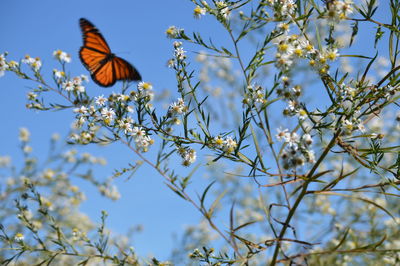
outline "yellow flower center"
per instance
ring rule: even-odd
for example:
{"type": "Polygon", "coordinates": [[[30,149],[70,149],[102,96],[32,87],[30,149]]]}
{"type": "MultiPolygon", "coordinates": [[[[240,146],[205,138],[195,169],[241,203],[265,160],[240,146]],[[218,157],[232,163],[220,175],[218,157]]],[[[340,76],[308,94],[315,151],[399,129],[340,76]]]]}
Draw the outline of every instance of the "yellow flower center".
{"type": "Polygon", "coordinates": [[[301,57],[303,55],[303,51],[299,48],[298,48],[294,50],[294,53],[299,57],[301,57]]]}
{"type": "Polygon", "coordinates": [[[195,10],[194,8],[194,13],[197,15],[201,15],[203,13],[203,9],[199,6],[196,6],[195,10]]]}
{"type": "Polygon", "coordinates": [[[151,88],[151,84],[146,82],[145,82],[142,87],[144,87],[142,88],[146,90],[151,88]]]}
{"type": "Polygon", "coordinates": [[[284,44],[279,44],[278,46],[278,50],[282,52],[286,52],[287,51],[289,46],[287,44],[283,43],[284,44]]]}

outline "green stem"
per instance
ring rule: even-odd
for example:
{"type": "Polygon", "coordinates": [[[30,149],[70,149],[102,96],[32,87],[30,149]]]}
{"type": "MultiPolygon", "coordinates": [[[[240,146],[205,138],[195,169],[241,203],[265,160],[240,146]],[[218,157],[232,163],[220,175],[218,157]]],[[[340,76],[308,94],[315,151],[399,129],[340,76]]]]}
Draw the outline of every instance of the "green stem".
{"type": "MultiPolygon", "coordinates": [[[[314,181],[312,177],[315,172],[324,159],[327,155],[332,147],[335,145],[337,137],[340,135],[341,131],[342,130],[338,129],[320,157],[308,174],[305,182],[304,182],[302,190],[296,201],[292,207],[286,219],[282,229],[279,235],[278,240],[281,240],[284,236],[288,227],[289,227],[290,222],[302,200],[307,193],[307,189],[309,184],[313,181],[314,181]]],[[[280,241],[278,241],[276,247],[274,251],[273,257],[270,265],[275,265],[277,260],[278,255],[280,250],[280,241]]]]}

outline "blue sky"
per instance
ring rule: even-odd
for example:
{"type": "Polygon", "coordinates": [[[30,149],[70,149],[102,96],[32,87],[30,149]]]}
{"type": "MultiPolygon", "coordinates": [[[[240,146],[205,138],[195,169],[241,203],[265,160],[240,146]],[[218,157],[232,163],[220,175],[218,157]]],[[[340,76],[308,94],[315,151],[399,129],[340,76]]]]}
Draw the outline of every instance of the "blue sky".
{"type": "MultiPolygon", "coordinates": [[[[44,66],[42,73],[51,73],[52,69],[58,66],[52,55],[53,50],[60,49],[72,54],[72,62],[67,66],[72,75],[89,74],[80,62],[77,55],[82,42],[78,21],[82,17],[87,18],[98,27],[114,52],[132,63],[140,72],[144,80],[152,83],[156,91],[166,89],[173,90],[175,85],[175,73],[166,67],[166,63],[172,54],[172,41],[165,37],[165,30],[173,24],[183,28],[188,27],[195,31],[207,30],[207,18],[200,21],[194,19],[192,13],[194,6],[190,1],[177,0],[159,1],[26,1],[0,1],[0,8],[3,12],[0,18],[0,31],[3,37],[0,43],[0,53],[7,51],[9,60],[13,59],[17,61],[26,54],[41,58],[44,66]]],[[[166,259],[173,245],[172,233],[182,231],[183,225],[195,223],[199,216],[190,205],[179,198],[164,185],[163,180],[158,174],[144,167],[138,171],[134,177],[128,181],[121,179],[116,181],[122,196],[120,200],[116,202],[104,199],[90,186],[82,187],[88,198],[82,208],[94,221],[99,221],[101,209],[109,213],[108,223],[110,228],[119,233],[123,233],[131,226],[138,224],[144,225],[144,231],[135,238],[134,245],[140,256],[145,256],[151,253],[162,259],[166,259]]],[[[18,149],[18,129],[25,126],[32,132],[32,145],[37,156],[45,155],[48,148],[48,142],[52,134],[57,132],[65,135],[74,119],[70,110],[59,112],[37,112],[25,109],[26,95],[32,83],[18,79],[11,72],[0,78],[0,111],[8,115],[3,119],[0,134],[1,155],[10,155],[17,163],[21,158],[18,149]]],[[[82,150],[88,151],[95,155],[106,157],[109,163],[99,173],[99,178],[103,179],[112,174],[113,170],[127,166],[129,162],[139,159],[120,144],[101,148],[86,145],[82,150]]],[[[86,86],[90,95],[106,94],[121,87],[117,85],[112,88],[101,88],[92,82],[86,86]]]]}

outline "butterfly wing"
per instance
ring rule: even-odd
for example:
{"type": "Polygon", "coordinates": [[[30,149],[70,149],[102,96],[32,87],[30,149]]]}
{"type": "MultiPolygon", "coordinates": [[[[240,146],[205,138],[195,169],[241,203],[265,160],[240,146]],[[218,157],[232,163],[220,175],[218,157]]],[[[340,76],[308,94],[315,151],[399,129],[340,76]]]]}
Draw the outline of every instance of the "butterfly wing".
{"type": "Polygon", "coordinates": [[[136,81],[141,80],[141,76],[137,70],[130,63],[123,59],[119,57],[114,57],[112,61],[113,61],[113,64],[115,76],[116,80],[129,80],[136,81]]]}
{"type": "Polygon", "coordinates": [[[116,80],[130,80],[134,81],[141,80],[141,77],[137,70],[128,62],[121,58],[117,57],[113,57],[113,58],[109,60],[105,63],[100,66],[92,75],[92,79],[98,84],[104,87],[109,87],[115,84],[116,80]]]}
{"type": "Polygon", "coordinates": [[[92,23],[82,17],[80,20],[80,25],[82,33],[83,41],[83,45],[80,50],[79,55],[80,53],[80,58],[82,62],[88,70],[92,73],[97,70],[101,66],[102,60],[106,59],[109,54],[110,56],[111,51],[107,43],[104,38],[96,27],[92,23]]]}
{"type": "Polygon", "coordinates": [[[90,71],[93,81],[99,85],[105,87],[109,87],[115,84],[116,80],[141,80],[141,77],[137,70],[128,62],[121,58],[115,56],[111,51],[107,43],[102,35],[96,27],[92,23],[81,17],[80,24],[84,43],[79,52],[81,61],[86,68],[90,71]]]}

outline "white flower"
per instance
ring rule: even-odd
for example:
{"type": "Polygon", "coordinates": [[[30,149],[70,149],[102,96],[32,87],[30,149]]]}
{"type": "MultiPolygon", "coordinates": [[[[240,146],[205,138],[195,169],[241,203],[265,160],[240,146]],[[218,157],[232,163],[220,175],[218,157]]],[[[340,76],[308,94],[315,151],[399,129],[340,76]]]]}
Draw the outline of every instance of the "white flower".
{"type": "Polygon", "coordinates": [[[126,100],[125,95],[118,93],[113,93],[113,98],[118,102],[122,102],[126,100]]]}
{"type": "Polygon", "coordinates": [[[361,123],[358,123],[357,127],[359,131],[360,129],[360,132],[364,133],[365,132],[365,128],[364,124],[360,122],[361,123]]]}
{"type": "Polygon", "coordinates": [[[149,136],[145,136],[145,137],[137,139],[135,142],[136,144],[136,148],[143,151],[144,152],[148,151],[148,147],[153,143],[153,141],[149,136]]]}
{"type": "Polygon", "coordinates": [[[23,149],[24,153],[31,153],[33,149],[31,146],[27,145],[26,146],[25,145],[23,149]]]}
{"type": "Polygon", "coordinates": [[[350,134],[354,129],[354,125],[350,120],[346,119],[343,122],[343,124],[342,129],[348,134],[350,134]]]}
{"type": "Polygon", "coordinates": [[[175,49],[176,49],[182,46],[182,42],[178,41],[174,41],[173,45],[175,49]]]}
{"type": "Polygon", "coordinates": [[[282,6],[281,9],[281,15],[283,16],[287,16],[294,13],[295,11],[296,5],[294,1],[295,0],[288,0],[284,1],[282,6]]]}
{"type": "Polygon", "coordinates": [[[305,120],[307,117],[307,112],[303,109],[299,109],[297,113],[299,120],[305,120]]]}
{"type": "Polygon", "coordinates": [[[289,110],[293,112],[294,111],[296,111],[296,107],[297,105],[296,101],[294,101],[290,100],[288,103],[288,108],[287,106],[288,110],[289,110]]]}
{"type": "Polygon", "coordinates": [[[233,140],[233,138],[229,136],[230,137],[227,137],[224,141],[222,149],[226,152],[229,153],[233,152],[236,149],[237,145],[237,144],[235,140],[233,140]]]}
{"type": "Polygon", "coordinates": [[[124,130],[124,133],[127,134],[131,132],[132,132],[132,124],[128,122],[124,121],[126,122],[122,121],[119,121],[119,127],[124,130]]]}
{"type": "Polygon", "coordinates": [[[132,137],[133,136],[136,146],[136,148],[145,152],[148,150],[148,146],[152,144],[153,144],[154,141],[149,137],[151,136],[147,136],[146,132],[141,128],[143,127],[134,127],[131,132],[132,137]]]}
{"type": "Polygon", "coordinates": [[[293,60],[291,54],[286,53],[282,54],[278,53],[276,55],[276,59],[275,64],[278,68],[283,69],[287,69],[293,64],[293,60]]]}
{"type": "Polygon", "coordinates": [[[153,87],[151,83],[147,82],[140,82],[138,85],[138,92],[139,92],[136,96],[135,94],[134,100],[136,100],[146,98],[146,100],[152,100],[154,96],[153,87]]]}
{"type": "Polygon", "coordinates": [[[177,38],[181,30],[179,29],[175,26],[171,26],[166,30],[166,34],[168,38],[177,38]]]}
{"type": "Polygon", "coordinates": [[[230,13],[230,11],[226,2],[224,1],[219,1],[215,2],[215,4],[218,10],[220,15],[225,18],[225,19],[229,17],[230,13]]]}
{"type": "Polygon", "coordinates": [[[325,56],[328,60],[333,61],[335,61],[339,56],[338,49],[334,48],[333,49],[329,49],[326,51],[325,52],[325,56]]]}
{"type": "Polygon", "coordinates": [[[0,167],[8,167],[11,163],[11,157],[9,156],[0,156],[0,167]]]}
{"type": "Polygon", "coordinates": [[[176,48],[174,52],[174,56],[179,60],[184,60],[186,58],[186,54],[185,56],[186,51],[184,51],[182,47],[177,47],[179,48],[176,48]]]}
{"type": "Polygon", "coordinates": [[[100,96],[95,97],[95,103],[100,106],[104,106],[108,100],[107,98],[104,98],[104,95],[100,95],[100,96]]]}
{"type": "Polygon", "coordinates": [[[176,114],[181,114],[187,111],[187,108],[182,98],[178,98],[178,100],[170,105],[169,109],[171,113],[176,114]]]}
{"type": "Polygon", "coordinates": [[[22,62],[25,63],[31,67],[34,72],[38,72],[42,65],[40,58],[33,58],[28,55],[26,55],[22,62]]]}
{"type": "Polygon", "coordinates": [[[311,44],[310,44],[308,40],[303,40],[299,41],[299,44],[302,49],[306,51],[307,54],[314,54],[316,51],[313,45],[311,44]]]}
{"type": "Polygon", "coordinates": [[[5,69],[6,71],[9,67],[5,59],[5,55],[4,54],[0,54],[0,77],[4,75],[5,69]]]}
{"type": "Polygon", "coordinates": [[[68,92],[73,91],[82,93],[85,92],[85,88],[82,84],[83,81],[82,76],[77,76],[79,77],[75,77],[71,80],[68,80],[62,83],[62,88],[68,92]]]}
{"type": "Polygon", "coordinates": [[[84,106],[80,106],[82,107],[76,108],[73,110],[76,114],[77,113],[84,115],[88,113],[88,108],[84,106]]]}
{"type": "Polygon", "coordinates": [[[19,133],[19,140],[24,142],[28,142],[30,137],[30,133],[28,129],[26,128],[20,128],[19,133]]]}
{"type": "Polygon", "coordinates": [[[105,107],[101,109],[101,114],[104,119],[106,119],[113,120],[113,119],[115,115],[115,111],[111,108],[109,108],[105,107]]]}
{"type": "Polygon", "coordinates": [[[194,17],[199,19],[202,16],[206,14],[206,10],[205,8],[201,8],[201,7],[197,5],[194,10],[194,17]]]}
{"type": "Polygon", "coordinates": [[[65,81],[67,82],[63,82],[62,85],[63,89],[69,92],[74,90],[74,85],[72,81],[65,81]]]}
{"type": "Polygon", "coordinates": [[[113,200],[118,200],[120,197],[121,196],[119,192],[117,187],[114,185],[107,184],[99,186],[99,191],[105,196],[113,200]]]}
{"type": "Polygon", "coordinates": [[[85,117],[81,116],[78,118],[76,118],[78,119],[74,121],[72,126],[74,129],[78,129],[82,127],[83,125],[87,120],[85,117]]]}
{"type": "Polygon", "coordinates": [[[33,92],[29,92],[27,95],[27,99],[32,101],[36,100],[36,99],[38,95],[33,92]]]}
{"type": "Polygon", "coordinates": [[[290,137],[287,142],[288,146],[291,147],[297,148],[298,143],[299,141],[299,137],[297,133],[296,132],[292,132],[290,135],[290,137]]]}
{"type": "Polygon", "coordinates": [[[257,85],[250,85],[252,86],[248,86],[247,91],[248,91],[245,96],[246,96],[244,100],[245,103],[252,104],[260,103],[262,104],[266,103],[265,94],[264,90],[261,86],[257,85]]]}
{"type": "Polygon", "coordinates": [[[290,138],[290,133],[288,129],[284,129],[284,131],[281,127],[277,129],[278,133],[276,134],[276,138],[280,141],[288,142],[290,138]]]}
{"type": "Polygon", "coordinates": [[[24,238],[24,235],[21,233],[17,233],[14,238],[16,242],[23,242],[24,238]]]}
{"type": "Polygon", "coordinates": [[[196,152],[194,149],[185,149],[185,150],[181,155],[182,159],[183,159],[182,163],[184,166],[188,166],[195,162],[197,157],[196,152]]]}
{"type": "Polygon", "coordinates": [[[136,138],[140,138],[145,136],[146,134],[144,130],[143,131],[142,127],[134,127],[132,130],[132,136],[134,136],[136,138]]]}
{"type": "Polygon", "coordinates": [[[73,79],[74,89],[75,91],[83,93],[85,91],[85,87],[83,86],[82,85],[82,81],[83,83],[82,77],[78,76],[79,77],[74,77],[73,79]]]}
{"type": "Polygon", "coordinates": [[[65,73],[66,72],[62,71],[56,69],[53,69],[53,74],[56,79],[59,80],[65,77],[65,73]]]}
{"type": "Polygon", "coordinates": [[[305,134],[301,137],[301,141],[303,142],[305,146],[308,146],[312,144],[313,142],[312,138],[310,134],[307,133],[305,134]]]}
{"type": "Polygon", "coordinates": [[[138,84],[138,89],[141,90],[152,90],[153,88],[152,84],[148,82],[143,82],[143,81],[138,84]]]}
{"type": "Polygon", "coordinates": [[[60,50],[57,50],[53,52],[53,56],[58,60],[61,62],[63,62],[70,63],[71,61],[71,56],[68,54],[60,50]]]}
{"type": "Polygon", "coordinates": [[[315,158],[315,154],[314,151],[310,150],[307,150],[306,153],[307,158],[309,163],[314,163],[316,162],[315,158]]]}
{"type": "Polygon", "coordinates": [[[88,76],[81,74],[80,77],[82,81],[89,82],[89,80],[88,76]]]}
{"type": "Polygon", "coordinates": [[[8,67],[13,70],[17,70],[19,67],[19,63],[13,60],[12,60],[8,62],[8,67]]]}

